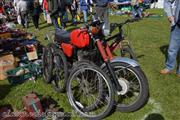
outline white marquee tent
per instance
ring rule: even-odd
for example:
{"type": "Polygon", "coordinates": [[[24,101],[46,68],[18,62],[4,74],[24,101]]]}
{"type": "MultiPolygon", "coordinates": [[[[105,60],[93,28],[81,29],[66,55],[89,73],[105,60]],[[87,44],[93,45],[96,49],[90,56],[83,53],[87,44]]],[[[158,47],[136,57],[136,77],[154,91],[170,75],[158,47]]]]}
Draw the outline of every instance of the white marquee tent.
{"type": "Polygon", "coordinates": [[[164,4],[164,0],[158,0],[158,2],[156,3],[151,4],[151,8],[163,8],[164,4]]]}

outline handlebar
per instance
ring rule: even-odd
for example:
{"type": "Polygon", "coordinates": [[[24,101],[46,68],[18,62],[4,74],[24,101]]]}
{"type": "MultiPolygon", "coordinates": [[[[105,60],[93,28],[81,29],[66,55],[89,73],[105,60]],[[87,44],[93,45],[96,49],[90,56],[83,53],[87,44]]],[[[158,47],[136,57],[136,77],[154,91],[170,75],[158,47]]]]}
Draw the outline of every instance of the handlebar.
{"type": "Polygon", "coordinates": [[[118,27],[120,28],[124,25],[128,23],[130,23],[135,22],[139,20],[139,18],[136,18],[132,19],[128,19],[121,23],[111,23],[110,25],[111,31],[110,29],[111,34],[114,30],[115,29],[118,27]]]}
{"type": "Polygon", "coordinates": [[[111,26],[116,27],[121,27],[126,24],[129,23],[130,23],[140,20],[136,18],[134,19],[128,19],[121,23],[111,23],[111,26]]]}

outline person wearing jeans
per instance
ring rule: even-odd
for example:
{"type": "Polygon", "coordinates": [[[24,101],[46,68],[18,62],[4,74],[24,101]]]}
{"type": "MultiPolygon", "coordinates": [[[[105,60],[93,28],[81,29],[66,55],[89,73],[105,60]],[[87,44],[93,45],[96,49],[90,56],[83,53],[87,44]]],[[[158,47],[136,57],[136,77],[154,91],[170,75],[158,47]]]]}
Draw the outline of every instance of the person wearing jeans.
{"type": "MultiPolygon", "coordinates": [[[[175,67],[177,55],[179,50],[180,50],[180,25],[177,24],[180,23],[180,0],[165,0],[164,3],[164,9],[167,14],[168,18],[169,22],[170,20],[171,25],[171,29],[170,42],[168,50],[168,56],[165,66],[165,68],[159,72],[162,74],[167,74],[172,73],[172,71],[175,67]],[[174,7],[172,7],[172,5],[175,1],[174,7]]],[[[180,77],[180,64],[179,62],[179,67],[177,71],[177,76],[180,77]]]]}
{"type": "Polygon", "coordinates": [[[20,15],[21,19],[21,23],[23,26],[24,27],[28,28],[28,17],[29,11],[28,13],[29,9],[28,6],[29,8],[29,2],[25,0],[20,0],[17,5],[17,14],[20,15]]]}
{"type": "Polygon", "coordinates": [[[108,36],[110,32],[109,17],[109,12],[108,12],[110,0],[96,0],[96,14],[95,19],[99,19],[104,21],[104,32],[105,36],[108,36]]]}
{"type": "Polygon", "coordinates": [[[28,28],[28,12],[24,11],[23,10],[20,14],[21,18],[21,23],[23,27],[24,28],[28,28]]]}
{"type": "Polygon", "coordinates": [[[84,18],[84,22],[87,22],[87,19],[88,15],[87,17],[88,11],[88,1],[86,0],[80,0],[80,8],[83,13],[84,18]]]}

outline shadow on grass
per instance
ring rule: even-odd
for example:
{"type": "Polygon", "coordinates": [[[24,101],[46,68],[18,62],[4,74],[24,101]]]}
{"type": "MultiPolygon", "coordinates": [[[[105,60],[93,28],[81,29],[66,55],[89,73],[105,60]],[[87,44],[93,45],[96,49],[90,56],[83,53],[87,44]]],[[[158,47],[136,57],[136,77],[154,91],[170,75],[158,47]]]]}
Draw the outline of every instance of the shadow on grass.
{"type": "Polygon", "coordinates": [[[42,21],[38,24],[41,25],[47,23],[46,21],[42,21]]]}
{"type": "Polygon", "coordinates": [[[160,47],[160,51],[165,55],[166,60],[167,60],[168,54],[168,49],[169,45],[165,45],[160,47]]]}
{"type": "Polygon", "coordinates": [[[144,55],[138,55],[137,58],[142,58],[146,55],[142,54],[144,55]]]}
{"type": "Polygon", "coordinates": [[[44,111],[49,111],[50,113],[53,112],[57,112],[58,113],[57,116],[55,115],[56,116],[52,115],[58,119],[69,120],[71,119],[71,114],[64,111],[64,108],[60,108],[60,106],[58,104],[52,97],[48,96],[43,96],[39,95],[37,96],[41,97],[41,103],[44,111]],[[59,113],[60,116],[58,116],[59,113]]]}
{"type": "Polygon", "coordinates": [[[47,24],[45,25],[41,27],[40,26],[40,30],[41,30],[48,27],[52,26],[52,24],[47,24]]]}
{"type": "Polygon", "coordinates": [[[11,88],[11,86],[9,85],[0,85],[0,89],[1,93],[0,96],[0,100],[4,99],[8,94],[10,92],[11,88]]]}
{"type": "Polygon", "coordinates": [[[155,113],[151,113],[153,114],[149,114],[144,120],[165,120],[163,116],[161,114],[155,113]]]}

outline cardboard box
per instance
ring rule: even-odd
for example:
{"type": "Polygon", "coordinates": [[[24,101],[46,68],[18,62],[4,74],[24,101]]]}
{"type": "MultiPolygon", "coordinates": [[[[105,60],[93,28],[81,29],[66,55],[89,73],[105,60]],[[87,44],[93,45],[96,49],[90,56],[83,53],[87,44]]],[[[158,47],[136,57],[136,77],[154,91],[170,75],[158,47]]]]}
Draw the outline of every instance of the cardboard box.
{"type": "Polygon", "coordinates": [[[38,59],[38,56],[36,51],[32,51],[34,52],[29,52],[27,53],[28,59],[29,61],[38,59]]]}
{"type": "Polygon", "coordinates": [[[29,50],[31,51],[27,52],[27,56],[29,61],[38,59],[38,57],[36,47],[35,45],[29,45],[29,50]]]}
{"type": "Polygon", "coordinates": [[[11,33],[1,33],[0,36],[1,39],[4,39],[11,38],[11,33]]]}
{"type": "Polygon", "coordinates": [[[0,56],[0,80],[3,80],[7,78],[6,73],[6,71],[10,70],[15,68],[16,64],[14,56],[12,54],[8,54],[6,55],[0,56]]]}

